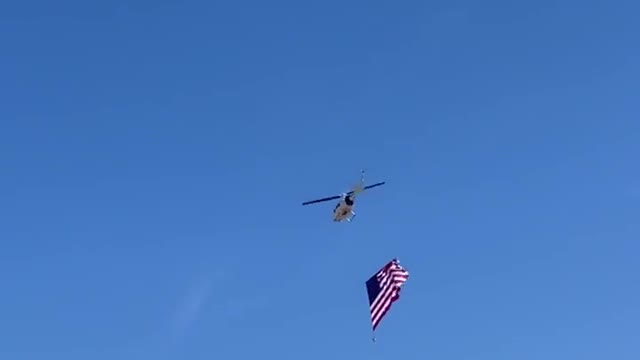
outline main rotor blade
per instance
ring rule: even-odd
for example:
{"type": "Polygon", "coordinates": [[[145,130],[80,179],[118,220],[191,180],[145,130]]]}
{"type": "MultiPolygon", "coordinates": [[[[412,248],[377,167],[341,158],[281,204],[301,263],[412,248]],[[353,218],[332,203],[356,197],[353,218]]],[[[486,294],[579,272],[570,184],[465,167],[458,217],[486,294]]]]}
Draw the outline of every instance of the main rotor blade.
{"type": "Polygon", "coordinates": [[[380,182],[375,184],[369,185],[364,187],[363,190],[371,189],[372,188],[383,185],[387,182],[380,182]]]}
{"type": "Polygon", "coordinates": [[[327,197],[325,198],[309,201],[302,203],[302,205],[307,205],[321,202],[333,200],[338,199],[342,196],[339,195],[337,196],[327,197]]]}
{"type": "MultiPolygon", "coordinates": [[[[380,186],[385,184],[387,182],[381,182],[374,184],[363,187],[359,192],[376,187],[380,186]]],[[[351,191],[346,194],[348,194],[350,195],[354,193],[354,191],[351,191]]]]}

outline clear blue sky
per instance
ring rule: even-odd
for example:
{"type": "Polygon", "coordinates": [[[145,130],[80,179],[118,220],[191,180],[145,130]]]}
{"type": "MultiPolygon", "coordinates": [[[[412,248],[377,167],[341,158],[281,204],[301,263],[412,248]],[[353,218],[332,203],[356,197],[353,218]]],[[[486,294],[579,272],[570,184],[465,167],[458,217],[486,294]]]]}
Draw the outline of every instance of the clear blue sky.
{"type": "Polygon", "coordinates": [[[274,1],[24,1],[0,5],[0,359],[15,360],[265,359],[542,360],[636,360],[640,354],[639,223],[640,86],[638,1],[519,2],[506,1],[274,1]],[[364,281],[394,256],[412,273],[399,300],[379,327],[377,344],[372,344],[364,281]],[[357,206],[358,216],[353,224],[331,223],[332,202],[303,208],[300,202],[345,191],[358,179],[360,167],[367,169],[369,182],[387,180],[387,185],[363,195],[357,206]]]}

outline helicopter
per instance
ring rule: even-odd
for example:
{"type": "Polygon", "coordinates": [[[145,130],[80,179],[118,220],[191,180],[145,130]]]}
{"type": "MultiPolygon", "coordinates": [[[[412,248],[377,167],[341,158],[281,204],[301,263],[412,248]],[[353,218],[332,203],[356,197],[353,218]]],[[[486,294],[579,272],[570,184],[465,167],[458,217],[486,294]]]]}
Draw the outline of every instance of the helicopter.
{"type": "Polygon", "coordinates": [[[364,186],[364,171],[362,169],[360,183],[355,186],[351,191],[338,195],[315,200],[309,201],[302,203],[303,206],[306,205],[322,202],[338,199],[341,199],[335,206],[333,210],[333,222],[340,222],[345,221],[350,222],[355,218],[356,214],[353,208],[355,204],[355,199],[357,195],[366,190],[383,185],[387,182],[381,182],[366,186],[364,186]]]}

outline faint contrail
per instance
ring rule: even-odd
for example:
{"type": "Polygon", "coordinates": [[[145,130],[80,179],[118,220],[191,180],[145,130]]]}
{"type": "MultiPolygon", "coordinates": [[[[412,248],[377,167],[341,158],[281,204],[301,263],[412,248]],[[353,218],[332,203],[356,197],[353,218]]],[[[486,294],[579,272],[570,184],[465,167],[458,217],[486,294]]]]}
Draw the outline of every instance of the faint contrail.
{"type": "Polygon", "coordinates": [[[197,320],[198,316],[212,293],[213,285],[212,279],[208,279],[191,288],[177,308],[174,319],[173,326],[174,339],[176,340],[184,334],[197,320]]]}

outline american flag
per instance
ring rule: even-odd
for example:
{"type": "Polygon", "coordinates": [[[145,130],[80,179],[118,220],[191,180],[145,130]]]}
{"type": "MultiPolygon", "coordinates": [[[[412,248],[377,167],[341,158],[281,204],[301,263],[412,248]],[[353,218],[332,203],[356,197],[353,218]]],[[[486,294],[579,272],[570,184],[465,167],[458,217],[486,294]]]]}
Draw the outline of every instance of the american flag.
{"type": "Polygon", "coordinates": [[[380,322],[389,310],[394,302],[399,299],[399,294],[401,286],[407,281],[409,274],[400,264],[398,260],[394,258],[369,279],[366,284],[370,308],[370,313],[373,331],[375,331],[380,322]]]}

